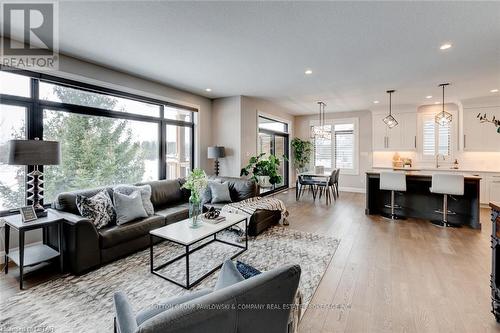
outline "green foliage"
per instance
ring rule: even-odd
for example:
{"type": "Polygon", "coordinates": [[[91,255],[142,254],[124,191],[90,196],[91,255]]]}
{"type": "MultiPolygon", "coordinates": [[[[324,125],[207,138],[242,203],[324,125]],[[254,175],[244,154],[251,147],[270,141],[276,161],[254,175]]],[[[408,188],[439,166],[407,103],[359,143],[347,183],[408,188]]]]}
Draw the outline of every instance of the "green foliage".
{"type": "Polygon", "coordinates": [[[292,152],[294,159],[294,167],[299,170],[304,168],[308,166],[310,162],[313,150],[313,146],[312,142],[298,138],[294,138],[291,142],[292,152]]]}
{"type": "Polygon", "coordinates": [[[194,168],[190,174],[186,177],[186,181],[182,187],[191,191],[191,195],[195,201],[199,201],[201,197],[201,193],[206,187],[208,183],[208,179],[203,169],[198,168],[194,168]]]}
{"type": "MultiPolygon", "coordinates": [[[[92,117],[63,112],[45,110],[44,139],[57,141],[61,142],[62,164],[58,166],[44,166],[44,178],[45,198],[45,202],[51,202],[56,194],[61,192],[122,183],[132,183],[141,181],[145,170],[145,151],[151,151],[150,147],[144,150],[140,143],[135,140],[126,120],[120,120],[103,117],[92,117]]],[[[102,95],[91,95],[74,90],[70,90],[55,86],[54,91],[61,101],[76,104],[91,105],[107,109],[113,109],[117,102],[113,97],[102,95]]],[[[19,196],[24,197],[24,184],[22,180],[17,188],[11,188],[0,182],[0,195],[5,205],[11,207],[19,206],[19,196]]]]}
{"type": "MultiPolygon", "coordinates": [[[[246,176],[250,175],[250,171],[252,174],[251,179],[258,181],[257,176],[269,176],[269,182],[274,185],[280,183],[282,180],[282,176],[279,174],[278,169],[280,164],[280,160],[274,155],[269,155],[268,159],[262,159],[267,154],[263,153],[259,154],[259,155],[251,157],[249,161],[248,165],[241,169],[240,176],[246,176]]],[[[286,155],[282,158],[286,160],[286,155]]]]}

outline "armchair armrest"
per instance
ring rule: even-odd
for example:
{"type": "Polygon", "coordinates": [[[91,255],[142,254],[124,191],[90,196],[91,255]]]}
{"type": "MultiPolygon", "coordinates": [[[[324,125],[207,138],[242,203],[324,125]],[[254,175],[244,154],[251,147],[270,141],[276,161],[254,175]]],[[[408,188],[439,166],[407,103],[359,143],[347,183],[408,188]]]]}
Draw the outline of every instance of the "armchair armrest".
{"type": "Polygon", "coordinates": [[[138,327],[135,315],[133,310],[125,294],[122,291],[115,293],[113,297],[114,301],[115,315],[115,331],[119,333],[131,333],[135,332],[138,327]]]}

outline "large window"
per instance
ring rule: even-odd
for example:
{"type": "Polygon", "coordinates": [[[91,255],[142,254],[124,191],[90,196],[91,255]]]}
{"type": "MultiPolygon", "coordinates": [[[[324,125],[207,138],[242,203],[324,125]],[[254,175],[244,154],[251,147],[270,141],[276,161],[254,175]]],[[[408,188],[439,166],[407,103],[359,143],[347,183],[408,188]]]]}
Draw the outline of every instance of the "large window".
{"type": "Polygon", "coordinates": [[[5,214],[10,210],[30,203],[26,201],[25,177],[27,166],[7,166],[8,141],[14,138],[33,139],[37,137],[47,140],[54,140],[61,143],[62,164],[55,166],[44,166],[44,204],[49,204],[59,192],[110,185],[183,177],[193,168],[194,119],[196,109],[166,102],[35,73],[22,71],[0,72],[0,214],[5,214]]]}
{"type": "MultiPolygon", "coordinates": [[[[323,167],[326,173],[330,173],[334,169],[340,169],[343,174],[357,174],[358,170],[357,159],[358,161],[357,140],[357,119],[352,119],[337,119],[325,124],[326,130],[331,133],[330,138],[314,138],[314,165],[323,167]]],[[[318,126],[313,122],[310,129],[314,134],[314,127],[318,126]]]]}
{"type": "Polygon", "coordinates": [[[25,173],[26,167],[22,166],[18,166],[8,165],[8,141],[14,139],[25,139],[26,135],[26,115],[27,111],[26,107],[3,104],[0,104],[0,211],[4,211],[17,208],[24,205],[25,199],[25,173]]]}
{"type": "Polygon", "coordinates": [[[448,157],[452,155],[452,125],[449,123],[444,125],[435,123],[435,117],[432,113],[423,115],[423,120],[422,124],[423,132],[422,138],[423,138],[423,156],[431,156],[433,157],[439,154],[444,157],[448,157]]]}

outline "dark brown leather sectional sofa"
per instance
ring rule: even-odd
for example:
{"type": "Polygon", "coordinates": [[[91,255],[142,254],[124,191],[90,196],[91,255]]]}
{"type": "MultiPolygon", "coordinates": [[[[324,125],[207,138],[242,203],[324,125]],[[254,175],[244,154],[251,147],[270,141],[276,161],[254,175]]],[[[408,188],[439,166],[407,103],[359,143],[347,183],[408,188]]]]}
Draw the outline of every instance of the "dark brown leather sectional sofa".
{"type": "MultiPolygon", "coordinates": [[[[155,210],[155,215],[119,226],[114,224],[97,230],[92,222],[80,215],[76,205],[76,195],[92,196],[105,188],[112,198],[113,187],[110,187],[63,193],[59,194],[52,205],[65,220],[63,228],[63,249],[65,270],[75,274],[81,274],[122,257],[132,254],[149,246],[149,231],[188,218],[189,213],[188,206],[189,192],[182,189],[183,179],[175,180],[162,180],[138,184],[137,185],[149,184],[152,189],[151,200],[155,210]]],[[[240,201],[257,195],[257,187],[254,182],[242,179],[225,177],[220,180],[228,181],[232,201],[240,201]]],[[[248,233],[254,236],[271,225],[279,222],[280,216],[280,211],[258,211],[250,218],[248,233]]],[[[56,238],[49,233],[47,241],[52,244],[56,238]]]]}

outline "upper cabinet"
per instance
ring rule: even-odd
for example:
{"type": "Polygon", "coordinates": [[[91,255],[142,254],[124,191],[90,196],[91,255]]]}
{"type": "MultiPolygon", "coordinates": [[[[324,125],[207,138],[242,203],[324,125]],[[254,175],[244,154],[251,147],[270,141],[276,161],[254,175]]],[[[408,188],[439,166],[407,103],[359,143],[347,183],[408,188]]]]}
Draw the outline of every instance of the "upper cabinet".
{"type": "Polygon", "coordinates": [[[464,108],[463,113],[463,151],[490,152],[500,152],[500,133],[497,133],[495,126],[490,123],[481,123],[477,117],[479,113],[487,115],[490,121],[494,115],[498,119],[500,119],[500,106],[491,106],[487,107],[476,107],[464,108]]]}
{"type": "Polygon", "coordinates": [[[375,151],[409,151],[416,150],[417,117],[416,112],[407,112],[403,113],[392,113],[398,122],[397,126],[391,129],[388,128],[383,121],[383,118],[387,115],[384,113],[373,113],[372,117],[373,149],[375,151]]]}

